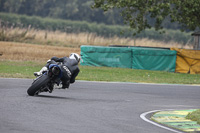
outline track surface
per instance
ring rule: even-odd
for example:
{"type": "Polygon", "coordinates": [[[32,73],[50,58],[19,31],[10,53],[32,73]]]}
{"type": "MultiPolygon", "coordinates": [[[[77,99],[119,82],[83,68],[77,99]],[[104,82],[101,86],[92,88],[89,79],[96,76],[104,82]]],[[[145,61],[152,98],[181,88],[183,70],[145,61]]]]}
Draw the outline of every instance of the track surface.
{"type": "Polygon", "coordinates": [[[67,90],[54,90],[52,94],[46,93],[41,93],[41,96],[33,97],[28,96],[26,92],[33,80],[27,79],[6,79],[0,78],[0,132],[3,133],[67,133],[167,133],[171,132],[146,122],[140,118],[140,114],[153,110],[178,109],[186,109],[199,108],[200,104],[200,86],[168,85],[152,85],[148,84],[116,83],[91,82],[78,81],[69,87],[71,88],[67,90]]]}

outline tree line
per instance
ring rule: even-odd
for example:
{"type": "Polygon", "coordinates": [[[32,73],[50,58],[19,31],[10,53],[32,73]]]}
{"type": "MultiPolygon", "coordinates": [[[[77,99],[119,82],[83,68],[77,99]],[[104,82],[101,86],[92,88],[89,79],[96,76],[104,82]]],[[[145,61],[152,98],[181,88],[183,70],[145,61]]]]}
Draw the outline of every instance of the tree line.
{"type": "Polygon", "coordinates": [[[73,20],[84,21],[101,23],[110,24],[123,24],[123,21],[119,14],[118,10],[113,10],[106,13],[102,12],[104,11],[100,9],[92,9],[91,6],[94,3],[93,0],[0,0],[0,12],[6,12],[13,13],[22,14],[30,16],[36,16],[47,17],[64,19],[73,20]]]}
{"type": "MultiPolygon", "coordinates": [[[[81,21],[94,22],[98,23],[102,23],[110,25],[124,25],[123,16],[122,18],[120,13],[121,9],[115,8],[106,12],[105,12],[101,9],[91,8],[94,4],[94,0],[0,0],[0,12],[14,13],[27,15],[30,16],[34,16],[47,17],[63,19],[81,21]]],[[[172,24],[169,19],[168,17],[163,23],[164,28],[173,29],[179,29],[180,27],[178,23],[174,23],[172,24]]],[[[150,23],[154,23],[154,20],[149,19],[150,23]]]]}
{"type": "MultiPolygon", "coordinates": [[[[111,25],[99,24],[95,23],[91,23],[84,21],[75,21],[59,19],[49,18],[44,18],[36,16],[31,16],[15,14],[7,13],[0,13],[0,29],[6,29],[11,26],[11,29],[17,27],[29,30],[28,29],[32,28],[36,29],[40,29],[48,31],[55,31],[57,30],[68,33],[92,33],[98,36],[102,36],[107,38],[117,36],[117,37],[134,38],[145,38],[163,41],[168,42],[172,41],[181,43],[182,44],[186,44],[191,43],[192,40],[190,31],[189,33],[182,32],[179,30],[174,30],[166,29],[166,33],[164,34],[160,34],[152,28],[153,29],[147,29],[146,31],[142,31],[141,33],[134,36],[133,37],[134,30],[130,30],[129,26],[111,25]]],[[[0,34],[3,33],[0,30],[0,34]]]]}

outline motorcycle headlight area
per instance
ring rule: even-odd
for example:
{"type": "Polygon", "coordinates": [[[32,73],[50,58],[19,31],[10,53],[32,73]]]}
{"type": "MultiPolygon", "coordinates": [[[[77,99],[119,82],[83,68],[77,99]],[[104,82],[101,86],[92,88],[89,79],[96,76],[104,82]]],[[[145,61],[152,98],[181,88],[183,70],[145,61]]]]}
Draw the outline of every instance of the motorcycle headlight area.
{"type": "Polygon", "coordinates": [[[55,75],[59,75],[60,71],[60,70],[57,66],[53,66],[52,69],[52,73],[55,75]]]}

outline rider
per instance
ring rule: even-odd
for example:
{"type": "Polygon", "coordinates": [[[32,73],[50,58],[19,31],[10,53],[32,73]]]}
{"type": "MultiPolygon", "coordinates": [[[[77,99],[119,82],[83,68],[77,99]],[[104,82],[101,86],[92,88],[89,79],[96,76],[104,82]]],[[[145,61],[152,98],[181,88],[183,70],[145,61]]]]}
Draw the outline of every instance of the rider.
{"type": "Polygon", "coordinates": [[[78,67],[78,64],[80,60],[80,56],[76,53],[71,53],[69,57],[57,58],[59,57],[53,57],[49,60],[48,60],[46,65],[38,72],[34,72],[34,74],[36,77],[41,75],[42,74],[46,71],[48,70],[50,64],[55,64],[59,62],[60,62],[62,63],[61,68],[60,66],[62,73],[63,71],[63,75],[61,79],[62,83],[62,87],[63,89],[68,88],[70,83],[74,83],[75,81],[75,79],[79,72],[80,71],[78,67]]]}

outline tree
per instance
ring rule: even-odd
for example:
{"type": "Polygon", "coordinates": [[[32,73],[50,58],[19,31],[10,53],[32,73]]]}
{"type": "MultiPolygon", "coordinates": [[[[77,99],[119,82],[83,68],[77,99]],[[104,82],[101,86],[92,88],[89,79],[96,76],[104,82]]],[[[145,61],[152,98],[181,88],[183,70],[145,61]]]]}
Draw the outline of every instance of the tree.
{"type": "Polygon", "coordinates": [[[200,0],[94,0],[94,4],[93,7],[96,8],[100,8],[104,10],[105,11],[116,8],[121,10],[121,14],[124,20],[125,24],[129,24],[132,29],[136,29],[138,33],[148,28],[155,27],[156,30],[161,30],[163,27],[163,23],[166,18],[167,18],[172,22],[177,22],[181,25],[181,29],[184,30],[194,30],[200,27],[200,10],[199,6],[200,4],[200,0]],[[153,22],[152,24],[152,20],[153,18],[153,22]]]}
{"type": "Polygon", "coordinates": [[[0,12],[7,12],[11,13],[22,14],[32,16],[36,16],[47,17],[65,19],[83,21],[94,22],[98,23],[113,24],[124,24],[120,16],[119,18],[119,11],[117,10],[111,10],[105,13],[100,9],[94,9],[96,10],[91,9],[91,5],[93,5],[95,1],[91,0],[0,0],[0,12]]]}

